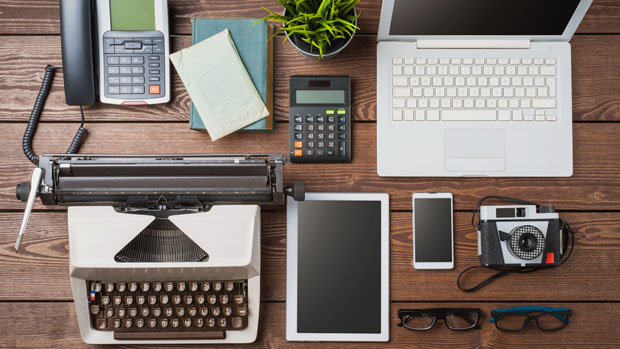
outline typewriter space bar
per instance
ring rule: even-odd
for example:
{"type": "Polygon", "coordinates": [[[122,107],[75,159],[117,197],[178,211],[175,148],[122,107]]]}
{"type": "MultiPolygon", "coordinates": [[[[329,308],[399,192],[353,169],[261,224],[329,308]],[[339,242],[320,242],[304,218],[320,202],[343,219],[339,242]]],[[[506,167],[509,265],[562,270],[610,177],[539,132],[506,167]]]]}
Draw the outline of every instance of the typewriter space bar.
{"type": "Polygon", "coordinates": [[[442,110],[441,115],[442,120],[447,121],[495,121],[497,118],[497,110],[478,110],[472,109],[470,110],[442,110]]]}
{"type": "Polygon", "coordinates": [[[121,340],[189,340],[212,339],[223,339],[226,337],[224,331],[208,331],[186,332],[173,332],[162,331],[158,332],[114,332],[114,339],[121,340]]]}

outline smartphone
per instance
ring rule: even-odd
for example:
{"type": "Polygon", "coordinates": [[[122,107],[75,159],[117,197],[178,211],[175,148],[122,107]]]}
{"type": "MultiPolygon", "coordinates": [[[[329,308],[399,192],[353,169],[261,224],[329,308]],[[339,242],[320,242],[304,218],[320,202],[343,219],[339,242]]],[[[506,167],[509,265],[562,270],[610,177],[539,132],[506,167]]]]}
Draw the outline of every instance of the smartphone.
{"type": "Polygon", "coordinates": [[[415,193],[412,198],[413,212],[413,264],[415,269],[454,269],[454,264],[453,213],[453,197],[451,193],[415,193]]]}

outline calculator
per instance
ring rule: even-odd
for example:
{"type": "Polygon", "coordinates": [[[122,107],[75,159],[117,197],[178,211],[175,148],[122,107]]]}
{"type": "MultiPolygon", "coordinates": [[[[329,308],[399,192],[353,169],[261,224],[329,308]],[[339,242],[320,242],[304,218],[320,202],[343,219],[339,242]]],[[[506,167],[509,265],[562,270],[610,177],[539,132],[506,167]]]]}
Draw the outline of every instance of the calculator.
{"type": "Polygon", "coordinates": [[[290,158],[292,162],[351,162],[351,124],[350,78],[346,76],[291,76],[290,81],[290,158]]]}

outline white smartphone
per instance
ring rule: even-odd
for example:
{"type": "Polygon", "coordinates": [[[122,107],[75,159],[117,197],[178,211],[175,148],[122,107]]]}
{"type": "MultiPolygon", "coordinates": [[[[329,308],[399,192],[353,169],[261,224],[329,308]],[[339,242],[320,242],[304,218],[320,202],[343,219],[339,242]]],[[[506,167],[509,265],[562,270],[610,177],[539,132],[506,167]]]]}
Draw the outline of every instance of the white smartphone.
{"type": "Polygon", "coordinates": [[[453,197],[451,193],[415,193],[412,198],[413,212],[413,264],[415,269],[454,269],[454,264],[453,213],[453,197]]]}

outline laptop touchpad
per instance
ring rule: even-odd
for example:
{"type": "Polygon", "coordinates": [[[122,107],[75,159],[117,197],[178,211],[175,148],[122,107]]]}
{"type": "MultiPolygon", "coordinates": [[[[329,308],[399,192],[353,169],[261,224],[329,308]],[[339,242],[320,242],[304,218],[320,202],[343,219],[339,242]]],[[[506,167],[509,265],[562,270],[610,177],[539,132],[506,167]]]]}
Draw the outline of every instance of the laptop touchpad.
{"type": "Polygon", "coordinates": [[[445,170],[451,172],[500,172],[505,170],[505,133],[503,129],[492,129],[446,129],[444,132],[444,160],[445,170]]]}

